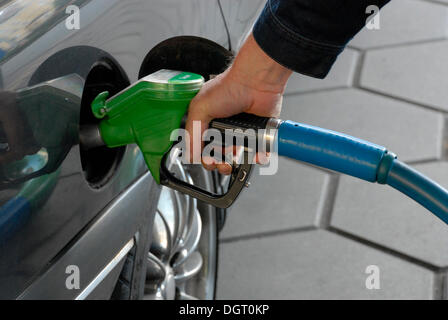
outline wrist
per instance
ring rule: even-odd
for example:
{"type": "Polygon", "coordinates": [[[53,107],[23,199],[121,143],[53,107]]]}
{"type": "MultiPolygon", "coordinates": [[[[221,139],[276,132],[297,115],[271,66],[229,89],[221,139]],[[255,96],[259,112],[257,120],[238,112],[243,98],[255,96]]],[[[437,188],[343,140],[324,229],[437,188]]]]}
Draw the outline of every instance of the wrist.
{"type": "Polygon", "coordinates": [[[228,71],[230,77],[234,80],[244,85],[256,90],[277,93],[283,93],[286,87],[287,82],[292,73],[291,70],[281,65],[267,55],[257,44],[252,34],[251,34],[245,42],[238,54],[234,62],[228,71]]]}

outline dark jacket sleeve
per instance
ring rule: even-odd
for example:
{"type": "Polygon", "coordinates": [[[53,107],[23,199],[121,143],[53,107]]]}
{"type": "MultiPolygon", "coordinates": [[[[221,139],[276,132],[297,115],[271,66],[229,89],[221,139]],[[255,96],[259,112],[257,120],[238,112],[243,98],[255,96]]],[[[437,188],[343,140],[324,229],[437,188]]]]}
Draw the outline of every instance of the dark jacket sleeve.
{"type": "Polygon", "coordinates": [[[294,71],[317,78],[324,78],[328,73],[337,57],[343,50],[352,37],[363,28],[369,15],[366,11],[368,6],[375,5],[381,8],[390,0],[268,0],[253,29],[254,38],[263,51],[280,64],[294,71]]]}

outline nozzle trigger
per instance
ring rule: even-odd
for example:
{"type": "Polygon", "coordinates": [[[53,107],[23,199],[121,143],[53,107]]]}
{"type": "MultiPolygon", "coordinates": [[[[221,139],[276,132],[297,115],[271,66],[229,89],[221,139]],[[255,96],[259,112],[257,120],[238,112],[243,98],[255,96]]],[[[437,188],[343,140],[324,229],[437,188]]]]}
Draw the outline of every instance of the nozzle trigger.
{"type": "Polygon", "coordinates": [[[240,194],[243,189],[249,186],[248,181],[251,175],[253,164],[249,164],[249,154],[245,150],[244,155],[244,163],[233,167],[233,169],[229,185],[227,192],[223,194],[216,194],[196,186],[183,181],[173,175],[166,166],[166,161],[168,154],[165,155],[161,165],[160,172],[161,184],[170,188],[178,191],[219,208],[228,208],[233,204],[240,194]]]}

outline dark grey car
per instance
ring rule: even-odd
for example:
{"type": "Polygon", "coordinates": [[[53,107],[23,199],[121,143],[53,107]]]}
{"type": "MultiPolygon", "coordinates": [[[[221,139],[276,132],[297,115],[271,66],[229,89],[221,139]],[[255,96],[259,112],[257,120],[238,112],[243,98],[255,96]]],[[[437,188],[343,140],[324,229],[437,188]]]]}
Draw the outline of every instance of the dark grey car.
{"type": "MultiPolygon", "coordinates": [[[[213,298],[216,284],[218,233],[226,213],[170,190],[161,188],[154,183],[136,146],[117,149],[100,148],[87,151],[79,142],[79,127],[97,122],[91,113],[90,104],[97,94],[106,90],[113,95],[141,77],[163,68],[197,72],[205,77],[222,72],[231,60],[232,52],[249,31],[264,1],[221,0],[40,0],[2,0],[0,4],[0,299],[170,299],[213,298]]],[[[172,170],[184,179],[212,190],[225,188],[224,178],[197,167],[186,167],[177,162],[169,164],[172,170]]]]}

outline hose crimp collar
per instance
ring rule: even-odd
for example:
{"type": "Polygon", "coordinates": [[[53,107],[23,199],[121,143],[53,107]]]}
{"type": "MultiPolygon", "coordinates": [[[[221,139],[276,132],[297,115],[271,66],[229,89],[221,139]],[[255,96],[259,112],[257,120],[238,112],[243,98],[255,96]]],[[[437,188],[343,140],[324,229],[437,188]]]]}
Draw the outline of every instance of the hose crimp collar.
{"type": "Polygon", "coordinates": [[[394,162],[397,158],[397,155],[389,151],[386,151],[382,158],[378,167],[377,174],[377,182],[380,184],[386,184],[389,173],[392,167],[394,162]]]}

